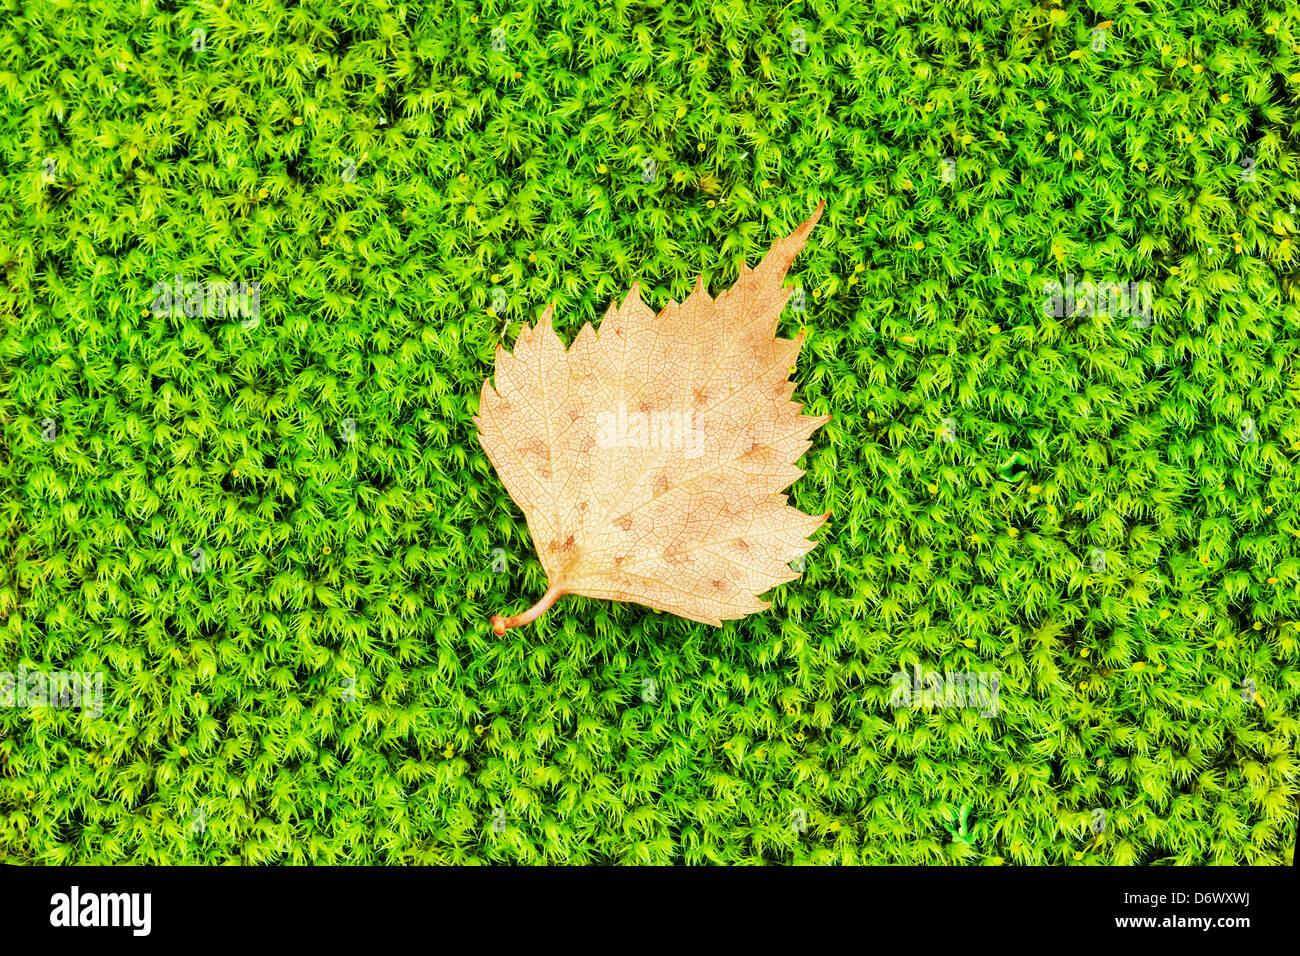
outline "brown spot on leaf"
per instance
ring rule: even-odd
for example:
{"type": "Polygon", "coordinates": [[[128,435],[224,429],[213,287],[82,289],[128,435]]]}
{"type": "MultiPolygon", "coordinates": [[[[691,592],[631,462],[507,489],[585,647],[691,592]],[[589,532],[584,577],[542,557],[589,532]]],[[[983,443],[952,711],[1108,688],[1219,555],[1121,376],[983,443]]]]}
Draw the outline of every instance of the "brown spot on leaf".
{"type": "Polygon", "coordinates": [[[550,461],[550,451],[547,445],[540,439],[535,439],[530,443],[520,448],[521,452],[533,454],[545,461],[550,461]]]}
{"type": "Polygon", "coordinates": [[[664,550],[663,555],[664,560],[674,566],[686,564],[693,564],[694,560],[686,549],[679,543],[676,542],[664,550]]]}

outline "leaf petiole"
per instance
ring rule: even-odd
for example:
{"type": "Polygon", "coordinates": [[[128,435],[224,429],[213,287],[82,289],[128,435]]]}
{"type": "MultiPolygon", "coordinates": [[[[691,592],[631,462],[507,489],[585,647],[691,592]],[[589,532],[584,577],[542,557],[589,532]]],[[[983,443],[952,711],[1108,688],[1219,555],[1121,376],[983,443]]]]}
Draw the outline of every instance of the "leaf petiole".
{"type": "Polygon", "coordinates": [[[552,585],[535,605],[523,613],[508,617],[494,615],[491,620],[495,636],[504,636],[507,629],[531,623],[547,611],[554,604],[557,599],[568,592],[563,585],[552,585]]]}

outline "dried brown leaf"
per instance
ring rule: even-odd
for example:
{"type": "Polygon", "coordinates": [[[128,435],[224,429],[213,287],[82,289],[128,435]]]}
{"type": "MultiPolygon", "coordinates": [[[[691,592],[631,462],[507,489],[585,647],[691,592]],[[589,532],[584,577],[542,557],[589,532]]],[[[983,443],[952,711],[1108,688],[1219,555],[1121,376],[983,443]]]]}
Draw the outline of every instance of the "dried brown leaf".
{"type": "Polygon", "coordinates": [[[801,415],[789,376],[804,339],[776,339],[778,317],[792,292],[780,283],[824,210],[824,203],[790,236],[777,240],[755,270],[743,266],[734,286],[712,299],[698,276],[693,292],[680,305],[672,301],[657,315],[643,303],[635,283],[621,305],[612,302],[598,330],[586,323],[567,350],[552,328],[550,306],[534,328],[522,327],[512,355],[497,347],[494,388],[485,380],[476,421],[482,446],[524,516],[550,586],[541,600],[524,614],[491,619],[496,633],[534,620],[565,593],[636,603],[713,625],[770,608],[758,595],[797,577],[788,564],[816,547],[809,537],[829,515],[809,516],[790,506],[784,491],[803,474],[794,464],[810,446],[809,436],[830,417],[801,415]]]}

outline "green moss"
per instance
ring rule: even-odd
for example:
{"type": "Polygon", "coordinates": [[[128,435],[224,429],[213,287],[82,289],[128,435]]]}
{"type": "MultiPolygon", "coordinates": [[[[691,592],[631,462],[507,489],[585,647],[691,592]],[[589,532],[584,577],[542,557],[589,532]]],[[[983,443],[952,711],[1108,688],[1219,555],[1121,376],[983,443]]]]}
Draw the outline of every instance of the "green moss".
{"type": "Polygon", "coordinates": [[[0,669],[102,673],[104,710],[0,707],[0,860],[27,862],[733,862],[1282,863],[1295,842],[1300,584],[1296,120],[1300,23],[1260,1],[1209,11],[1190,1],[1135,15],[1108,1],[1091,14],[1048,4],[672,4],[456,6],[454,13],[404,4],[130,3],[7,5],[0,40],[0,669]],[[809,413],[834,415],[804,459],[793,503],[834,516],[801,579],[772,592],[773,610],[717,630],[632,606],[569,598],[535,625],[493,639],[487,616],[528,606],[545,588],[524,524],[475,440],[471,419],[495,350],[550,303],[567,339],[637,279],[652,305],[686,296],[698,272],[716,292],[826,198],[829,208],[790,273],[800,289],[780,334],[808,329],[796,379],[809,413]],[[999,707],[891,707],[892,673],[999,673],[999,707]],[[257,317],[154,314],[155,282],[260,282],[257,317]],[[1045,304],[1066,279],[1151,284],[1149,321],[1045,304]]]}

